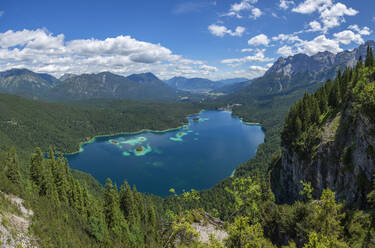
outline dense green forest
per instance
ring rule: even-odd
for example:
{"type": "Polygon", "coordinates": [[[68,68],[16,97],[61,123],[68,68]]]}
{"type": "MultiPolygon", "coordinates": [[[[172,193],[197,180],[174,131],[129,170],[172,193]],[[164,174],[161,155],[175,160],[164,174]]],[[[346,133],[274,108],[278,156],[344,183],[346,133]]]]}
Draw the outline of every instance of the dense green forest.
{"type": "Polygon", "coordinates": [[[144,129],[157,130],[162,130],[180,126],[182,123],[187,121],[187,115],[199,112],[201,108],[200,104],[188,103],[138,102],[130,100],[92,100],[62,104],[48,103],[26,99],[12,95],[0,94],[0,149],[4,150],[8,146],[14,146],[29,154],[36,147],[41,147],[43,151],[47,151],[49,146],[53,144],[54,148],[58,151],[66,153],[78,151],[80,142],[85,141],[99,135],[105,135],[123,132],[132,132],[144,129]]]}
{"type": "Polygon", "coordinates": [[[180,125],[188,114],[196,112],[203,107],[215,108],[221,104],[203,105],[196,104],[140,103],[125,100],[120,103],[112,100],[74,102],[67,105],[47,104],[2,94],[2,151],[0,157],[0,191],[17,195],[24,199],[26,205],[35,211],[30,232],[36,236],[40,247],[302,247],[306,248],[335,247],[375,247],[375,181],[371,193],[367,195],[369,209],[351,209],[343,203],[336,201],[335,193],[326,188],[318,199],[312,197],[312,188],[310,182],[301,182],[303,189],[300,193],[304,200],[288,205],[276,205],[269,181],[269,171],[280,158],[280,144],[300,152],[302,157],[307,158],[313,154],[316,134],[323,123],[331,114],[339,111],[351,101],[359,112],[366,113],[374,122],[375,98],[375,62],[371,48],[364,63],[360,60],[356,66],[339,73],[333,81],[329,80],[313,94],[307,94],[291,108],[286,118],[285,124],[281,121],[296,96],[278,96],[266,101],[263,106],[246,104],[233,110],[233,114],[240,116],[247,120],[261,122],[266,132],[266,142],[259,147],[256,157],[238,168],[234,177],[223,181],[210,190],[199,192],[193,190],[178,196],[172,195],[164,200],[160,198],[139,193],[125,181],[122,185],[113,185],[109,178],[103,188],[92,182],[76,179],[85,177],[70,170],[66,159],[52,148],[48,150],[49,144],[55,144],[56,151],[74,151],[79,142],[94,135],[125,131],[134,131],[144,128],[161,129],[180,125]],[[207,214],[222,218],[228,237],[221,243],[211,235],[208,245],[198,241],[198,233],[191,225],[206,219],[207,214]],[[285,103],[272,111],[268,106],[276,106],[281,102],[285,103]],[[81,123],[72,128],[65,123],[81,123]],[[13,103],[11,108],[4,107],[9,101],[13,103]],[[281,139],[279,132],[282,128],[281,139]],[[26,106],[21,103],[27,101],[26,106]]]}

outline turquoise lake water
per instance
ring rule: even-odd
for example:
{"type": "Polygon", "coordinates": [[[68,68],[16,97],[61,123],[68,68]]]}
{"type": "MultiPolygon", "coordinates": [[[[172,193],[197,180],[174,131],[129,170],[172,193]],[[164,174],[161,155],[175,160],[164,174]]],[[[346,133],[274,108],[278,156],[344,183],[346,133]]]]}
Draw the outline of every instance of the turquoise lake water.
{"type": "Polygon", "coordinates": [[[130,185],[136,185],[138,191],[158,195],[163,197],[169,195],[169,189],[174,188],[178,194],[191,189],[200,190],[210,188],[223,179],[230,176],[235,168],[241,163],[246,161],[255,155],[257,147],[264,141],[264,134],[260,126],[244,124],[240,119],[232,117],[229,111],[204,111],[199,114],[189,117],[189,124],[177,130],[162,132],[144,132],[136,134],[127,134],[96,138],[94,142],[83,145],[82,152],[72,155],[68,155],[67,158],[72,168],[88,172],[103,184],[108,177],[120,186],[126,179],[130,185]]]}

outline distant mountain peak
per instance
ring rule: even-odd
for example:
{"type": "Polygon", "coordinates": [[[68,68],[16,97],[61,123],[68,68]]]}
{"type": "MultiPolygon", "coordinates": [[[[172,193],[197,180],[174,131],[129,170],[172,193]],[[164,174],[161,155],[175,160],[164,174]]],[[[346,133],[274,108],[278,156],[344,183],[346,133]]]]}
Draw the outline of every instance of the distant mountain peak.
{"type": "Polygon", "coordinates": [[[162,81],[159,78],[152,73],[151,72],[147,72],[145,73],[133,74],[128,76],[127,78],[130,80],[137,82],[145,82],[158,81],[162,81]]]}
{"type": "Polygon", "coordinates": [[[375,41],[370,40],[356,48],[350,51],[348,50],[335,54],[331,52],[327,51],[319,52],[311,56],[301,53],[285,58],[281,56],[265,74],[268,75],[274,73],[282,74],[284,76],[291,76],[301,72],[305,72],[318,73],[333,67],[341,68],[342,69],[348,66],[354,66],[358,60],[360,56],[366,57],[367,50],[367,46],[375,47],[375,41]]]}
{"type": "Polygon", "coordinates": [[[66,80],[70,78],[76,77],[77,75],[76,74],[66,73],[60,77],[59,80],[62,81],[66,80]]]}

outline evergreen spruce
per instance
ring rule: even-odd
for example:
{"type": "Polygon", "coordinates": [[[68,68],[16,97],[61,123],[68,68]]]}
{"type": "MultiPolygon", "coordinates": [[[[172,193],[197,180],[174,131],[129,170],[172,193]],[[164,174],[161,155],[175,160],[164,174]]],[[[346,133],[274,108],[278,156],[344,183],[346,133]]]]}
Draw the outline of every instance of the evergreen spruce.
{"type": "Polygon", "coordinates": [[[365,66],[368,67],[373,67],[375,63],[374,54],[373,55],[373,50],[369,45],[367,48],[367,56],[365,62],[365,66]]]}
{"type": "Polygon", "coordinates": [[[7,157],[5,163],[6,175],[9,180],[14,184],[19,185],[21,182],[21,176],[19,166],[19,162],[15,147],[11,147],[8,151],[7,153],[7,157]]]}

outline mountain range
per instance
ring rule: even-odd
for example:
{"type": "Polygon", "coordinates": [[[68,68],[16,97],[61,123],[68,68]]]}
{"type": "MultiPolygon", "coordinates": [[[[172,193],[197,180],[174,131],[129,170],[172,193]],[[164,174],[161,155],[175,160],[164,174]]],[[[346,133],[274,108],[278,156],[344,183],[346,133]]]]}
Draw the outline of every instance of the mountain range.
{"type": "Polygon", "coordinates": [[[371,40],[350,51],[345,51],[335,54],[328,52],[321,52],[311,56],[304,54],[297,54],[286,58],[280,57],[262,77],[255,79],[248,85],[240,90],[222,97],[222,100],[237,102],[249,102],[249,100],[262,100],[276,96],[289,95],[296,91],[300,90],[302,94],[306,91],[312,92],[322,85],[322,83],[328,79],[333,79],[338,70],[343,70],[347,67],[353,67],[362,56],[363,60],[367,54],[367,46],[375,48],[375,42],[371,40]]]}
{"type": "Polygon", "coordinates": [[[151,73],[135,74],[125,77],[108,72],[104,72],[96,74],[84,74],[76,76],[70,76],[59,84],[48,94],[47,98],[55,100],[78,100],[96,98],[111,98],[122,99],[126,98],[133,99],[172,100],[176,100],[180,92],[168,86],[151,73]]]}
{"type": "Polygon", "coordinates": [[[369,41],[350,51],[345,51],[335,54],[328,52],[321,52],[311,56],[299,54],[285,58],[281,57],[266,72],[264,76],[251,80],[244,78],[237,78],[219,81],[214,81],[202,78],[196,78],[174,77],[164,82],[151,73],[134,74],[126,77],[107,72],[103,72],[95,74],[65,74],[59,79],[48,74],[36,73],[26,69],[12,69],[0,73],[0,93],[6,93],[19,95],[31,98],[53,101],[79,100],[96,98],[133,99],[142,99],[174,101],[196,93],[210,92],[227,94],[220,100],[232,102],[248,102],[257,98],[263,99],[270,97],[291,94],[297,90],[304,91],[312,91],[316,89],[326,80],[334,77],[337,71],[354,66],[360,57],[365,58],[367,45],[375,49],[375,41],[369,41]]]}
{"type": "Polygon", "coordinates": [[[55,101],[78,100],[95,98],[136,99],[167,100],[177,100],[180,95],[187,95],[183,92],[175,89],[166,84],[151,73],[135,74],[126,77],[107,72],[103,72],[95,74],[80,74],[82,75],[67,74],[58,79],[48,74],[35,73],[26,69],[13,69],[0,73],[0,93],[14,94],[36,99],[55,101]]]}
{"type": "Polygon", "coordinates": [[[48,74],[36,73],[29,70],[23,69],[11,69],[11,70],[0,72],[0,92],[25,96],[30,97],[37,95],[45,94],[46,93],[60,83],[60,81],[54,77],[48,74]]]}
{"type": "Polygon", "coordinates": [[[214,81],[204,78],[192,78],[178,77],[174,77],[170,79],[165,81],[168,85],[177,89],[183,90],[185,91],[196,92],[200,93],[209,91],[214,90],[217,92],[221,92],[225,91],[228,92],[228,88],[224,88],[227,86],[234,85],[244,82],[249,81],[249,79],[245,78],[235,78],[222,80],[218,81],[214,81]]]}

